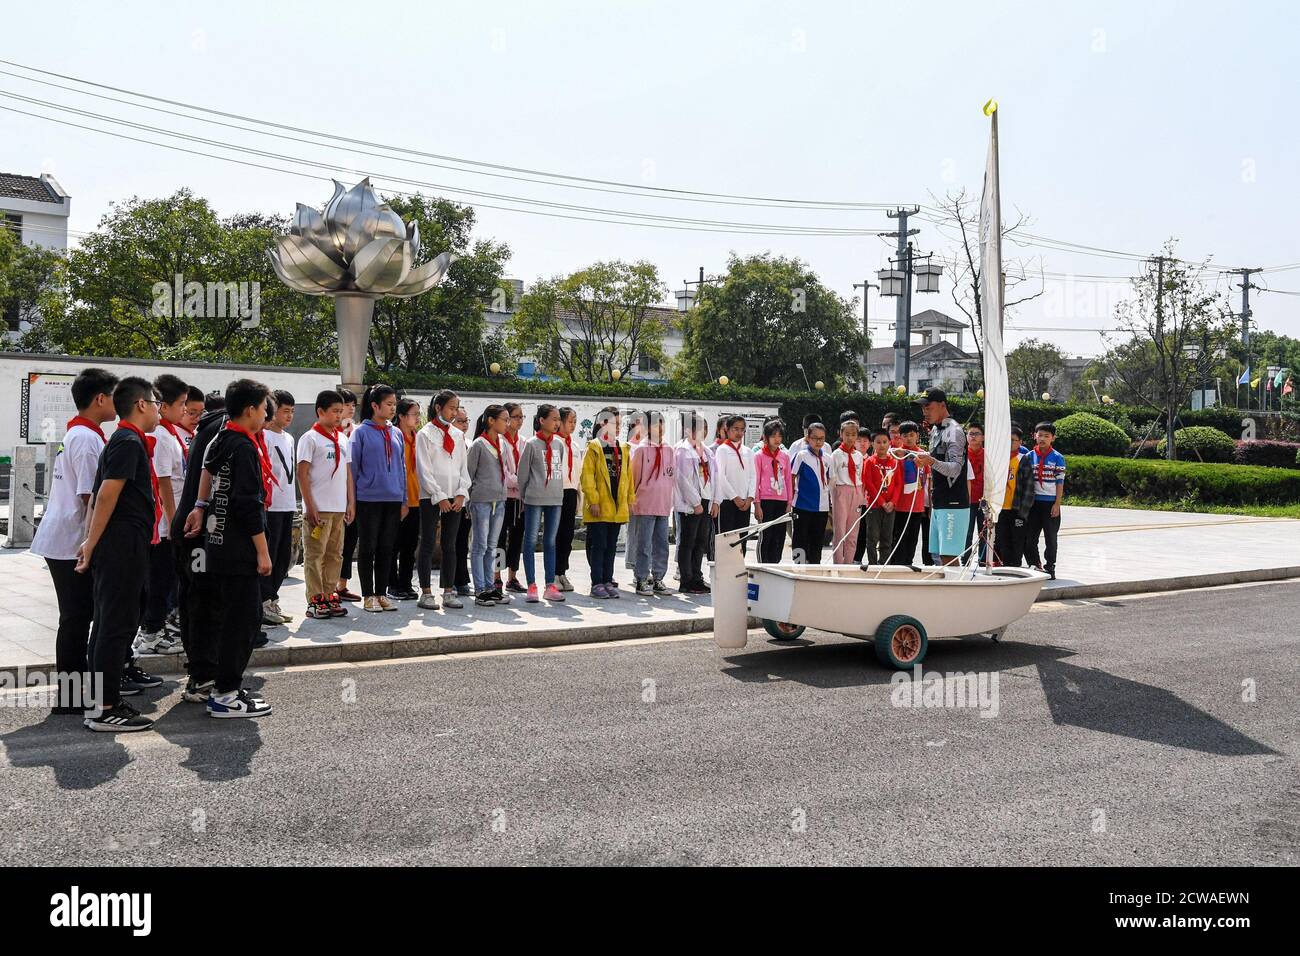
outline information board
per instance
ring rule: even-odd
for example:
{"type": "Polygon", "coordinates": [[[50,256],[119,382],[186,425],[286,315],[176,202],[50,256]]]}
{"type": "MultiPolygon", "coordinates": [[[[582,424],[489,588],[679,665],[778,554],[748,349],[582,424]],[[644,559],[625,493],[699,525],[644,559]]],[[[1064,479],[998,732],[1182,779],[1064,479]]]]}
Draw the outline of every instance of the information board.
{"type": "Polygon", "coordinates": [[[70,391],[75,375],[43,372],[28,372],[25,390],[25,437],[28,444],[60,443],[63,439],[67,422],[78,413],[70,391]]]}

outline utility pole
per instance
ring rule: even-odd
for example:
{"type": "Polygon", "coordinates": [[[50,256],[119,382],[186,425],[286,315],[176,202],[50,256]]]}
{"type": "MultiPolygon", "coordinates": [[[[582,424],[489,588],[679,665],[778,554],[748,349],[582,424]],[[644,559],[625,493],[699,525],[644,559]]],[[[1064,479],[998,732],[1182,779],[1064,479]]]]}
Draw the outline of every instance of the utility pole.
{"type": "Polygon", "coordinates": [[[918,233],[917,229],[909,230],[907,225],[909,216],[919,213],[919,205],[908,209],[900,208],[886,213],[890,219],[899,219],[899,231],[885,234],[897,238],[897,251],[899,259],[904,265],[904,289],[896,304],[895,375],[895,384],[902,384],[910,394],[910,324],[912,269],[911,245],[907,238],[918,233]]]}
{"type": "Polygon", "coordinates": [[[866,392],[868,388],[867,380],[869,376],[869,362],[870,340],[868,305],[869,289],[874,288],[879,289],[880,285],[871,283],[868,279],[864,279],[863,283],[853,285],[854,289],[862,288],[863,300],[863,330],[866,341],[866,348],[864,352],[862,366],[862,378],[861,391],[866,392]]]}
{"type": "Polygon", "coordinates": [[[1250,351],[1250,337],[1249,328],[1250,322],[1249,291],[1253,288],[1259,288],[1250,282],[1250,275],[1263,271],[1259,268],[1244,268],[1231,271],[1240,275],[1242,280],[1240,287],[1242,291],[1241,330],[1241,340],[1245,358],[1245,367],[1247,375],[1247,382],[1248,396],[1253,398],[1249,375],[1252,359],[1250,351]]]}
{"type": "MultiPolygon", "coordinates": [[[[1170,354],[1169,359],[1169,366],[1166,372],[1166,381],[1162,383],[1166,416],[1166,455],[1169,460],[1176,459],[1174,418],[1176,412],[1172,394],[1174,387],[1173,374],[1181,354],[1170,354]]],[[[1167,257],[1157,256],[1154,260],[1157,266],[1155,337],[1158,351],[1165,349],[1163,315],[1163,282],[1164,268],[1167,257]]]]}

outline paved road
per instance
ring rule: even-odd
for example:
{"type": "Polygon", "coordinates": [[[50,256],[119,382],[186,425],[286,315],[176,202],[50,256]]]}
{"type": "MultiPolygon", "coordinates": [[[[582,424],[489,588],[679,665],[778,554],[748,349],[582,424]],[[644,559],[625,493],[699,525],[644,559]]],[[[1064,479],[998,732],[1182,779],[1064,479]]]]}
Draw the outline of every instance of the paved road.
{"type": "Polygon", "coordinates": [[[0,708],[0,803],[6,826],[0,863],[131,864],[202,861],[320,864],[399,863],[877,863],[1300,864],[1300,731],[1296,719],[1300,674],[1300,584],[1288,583],[1037,607],[1004,641],[935,642],[926,665],[942,672],[983,670],[998,677],[997,717],[984,718],[978,708],[893,706],[890,679],[862,643],[827,634],[801,647],[778,647],[756,633],[746,651],[721,653],[705,638],[667,638],[638,643],[302,669],[256,677],[277,714],[261,722],[215,722],[173,694],[157,694],[158,732],[114,739],[78,730],[74,720],[23,709],[0,708]],[[1243,702],[1243,681],[1253,681],[1257,700],[1243,702]]]}

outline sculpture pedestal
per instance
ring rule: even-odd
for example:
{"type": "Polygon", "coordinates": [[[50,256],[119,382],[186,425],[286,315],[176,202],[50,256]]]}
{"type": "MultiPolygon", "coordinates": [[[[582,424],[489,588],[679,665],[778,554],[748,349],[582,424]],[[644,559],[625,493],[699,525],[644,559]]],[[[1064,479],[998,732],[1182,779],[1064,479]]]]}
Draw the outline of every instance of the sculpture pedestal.
{"type": "Polygon", "coordinates": [[[340,379],[343,386],[357,393],[359,398],[362,391],[368,345],[377,296],[345,293],[334,295],[340,362],[340,379]]]}

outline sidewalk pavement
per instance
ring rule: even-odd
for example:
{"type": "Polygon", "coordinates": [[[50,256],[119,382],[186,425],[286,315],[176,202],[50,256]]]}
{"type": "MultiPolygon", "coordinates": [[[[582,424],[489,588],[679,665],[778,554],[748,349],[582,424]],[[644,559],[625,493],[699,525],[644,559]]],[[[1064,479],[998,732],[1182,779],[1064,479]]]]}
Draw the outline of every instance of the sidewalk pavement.
{"type": "MultiPolygon", "coordinates": [[[[576,551],[570,576],[577,590],[567,594],[564,604],[526,604],[518,593],[510,605],[479,609],[468,599],[463,610],[420,611],[413,602],[399,602],[398,612],[366,613],[355,603],[346,619],[306,620],[302,577],[293,573],[281,589],[281,607],[295,618],[288,626],[268,628],[271,644],[254,654],[254,664],[268,666],[407,657],[443,653],[583,643],[709,631],[712,626],[712,608],[709,596],[638,597],[629,590],[633,578],[620,553],[615,575],[624,589],[618,601],[589,598],[589,581],[584,554],[576,551]]],[[[1058,579],[1045,589],[1039,600],[1059,600],[1178,589],[1300,576],[1300,520],[1065,506],[1059,545],[1058,579]]],[[[56,598],[43,560],[25,551],[0,551],[0,669],[52,667],[58,615],[56,598]]],[[[181,655],[143,659],[143,667],[158,674],[182,671],[181,655]]]]}

